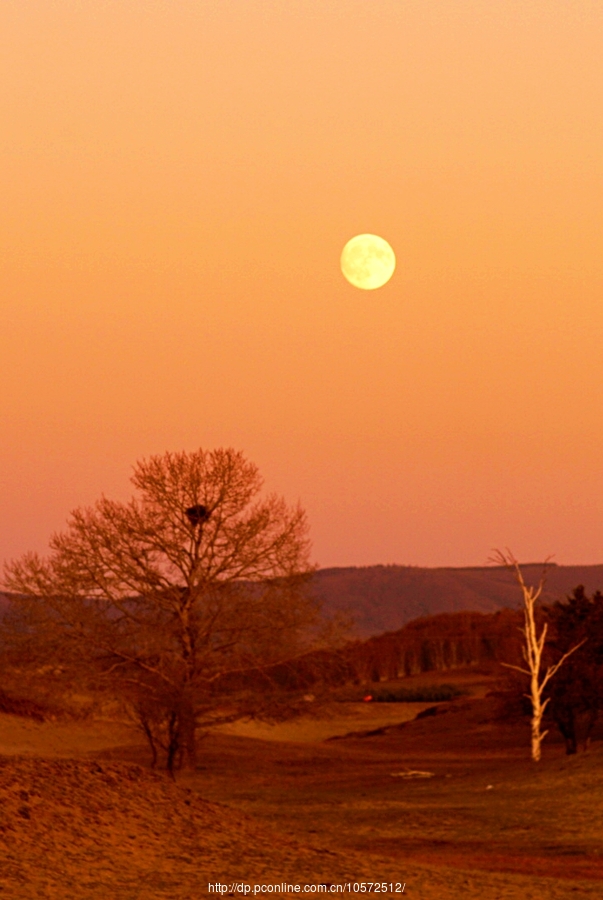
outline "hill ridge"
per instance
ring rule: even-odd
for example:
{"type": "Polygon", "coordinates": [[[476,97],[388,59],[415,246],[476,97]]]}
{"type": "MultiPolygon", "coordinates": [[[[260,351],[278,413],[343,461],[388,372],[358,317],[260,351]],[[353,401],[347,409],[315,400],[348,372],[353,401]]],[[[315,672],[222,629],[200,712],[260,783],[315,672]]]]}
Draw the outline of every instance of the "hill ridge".
{"type": "MultiPolygon", "coordinates": [[[[444,613],[469,611],[487,613],[507,608],[520,608],[521,595],[512,573],[503,566],[437,567],[424,567],[389,565],[375,565],[363,567],[332,567],[318,570],[312,577],[312,588],[328,614],[344,613],[354,621],[353,636],[362,639],[398,630],[412,620],[444,613]]],[[[589,594],[603,587],[603,564],[585,565],[563,565],[552,562],[546,566],[547,576],[542,598],[543,603],[552,603],[567,596],[581,583],[589,594]]],[[[538,582],[545,564],[532,562],[520,564],[529,581],[538,582]]]]}

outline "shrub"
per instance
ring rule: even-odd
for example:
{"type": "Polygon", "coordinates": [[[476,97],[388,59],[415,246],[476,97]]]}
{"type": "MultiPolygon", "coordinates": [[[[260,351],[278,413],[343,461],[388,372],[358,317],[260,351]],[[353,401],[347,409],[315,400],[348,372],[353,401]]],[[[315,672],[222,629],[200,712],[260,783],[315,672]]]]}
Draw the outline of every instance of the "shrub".
{"type": "Polygon", "coordinates": [[[386,690],[377,690],[372,693],[373,702],[380,702],[429,703],[450,701],[467,693],[453,685],[447,684],[442,685],[411,688],[398,688],[386,690]]]}

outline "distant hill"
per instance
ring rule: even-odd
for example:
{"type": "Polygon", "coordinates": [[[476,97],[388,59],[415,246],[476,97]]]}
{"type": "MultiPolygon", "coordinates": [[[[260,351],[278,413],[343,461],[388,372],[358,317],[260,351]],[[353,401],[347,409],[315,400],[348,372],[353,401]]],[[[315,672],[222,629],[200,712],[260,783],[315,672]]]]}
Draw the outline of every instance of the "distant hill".
{"type": "Polygon", "coordinates": [[[9,606],[9,597],[5,592],[0,592],[0,619],[7,610],[9,606]]]}
{"type": "MultiPolygon", "coordinates": [[[[521,594],[512,574],[504,567],[493,566],[458,568],[427,568],[391,565],[377,565],[368,567],[329,568],[316,571],[312,579],[312,590],[323,601],[325,613],[343,612],[353,619],[352,637],[362,639],[398,630],[412,620],[444,613],[468,611],[490,613],[506,608],[517,609],[521,604],[521,594]]],[[[568,595],[581,583],[589,594],[603,587],[603,565],[565,566],[549,565],[543,603],[551,603],[568,595]]],[[[521,564],[527,583],[538,583],[543,570],[541,564],[521,564]]],[[[7,597],[0,592],[0,617],[8,604],[7,597]]]]}
{"type": "MultiPolygon", "coordinates": [[[[443,613],[466,611],[490,613],[503,608],[519,608],[522,596],[512,575],[505,567],[433,568],[376,565],[362,568],[332,568],[319,570],[313,577],[313,589],[322,600],[326,613],[341,612],[349,614],[354,620],[354,637],[365,638],[400,629],[411,620],[443,613]]],[[[603,565],[579,566],[550,565],[542,601],[551,603],[570,594],[577,585],[583,584],[589,594],[603,587],[603,565]]],[[[522,568],[526,582],[537,584],[542,573],[542,564],[525,564],[522,568]]]]}

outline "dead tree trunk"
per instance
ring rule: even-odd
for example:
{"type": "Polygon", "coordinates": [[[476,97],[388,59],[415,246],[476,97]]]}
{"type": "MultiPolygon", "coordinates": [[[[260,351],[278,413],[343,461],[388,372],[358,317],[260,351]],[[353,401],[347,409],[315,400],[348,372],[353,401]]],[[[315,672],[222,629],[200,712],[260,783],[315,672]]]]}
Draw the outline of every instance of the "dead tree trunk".
{"type": "Polygon", "coordinates": [[[584,643],[583,641],[564,654],[558,662],[547,668],[545,673],[541,671],[543,653],[545,645],[548,625],[544,623],[539,634],[535,616],[535,606],[544,588],[548,559],[544,562],[543,572],[537,587],[526,586],[519,563],[508,548],[505,554],[497,550],[492,559],[494,563],[505,566],[512,571],[523,595],[524,626],[520,629],[524,637],[524,644],[522,648],[522,656],[528,668],[502,663],[507,667],[529,676],[530,682],[530,691],[526,696],[530,699],[532,712],[531,725],[531,758],[537,763],[541,758],[541,745],[548,731],[542,731],[542,721],[549,699],[543,699],[545,689],[548,683],[568,657],[584,643]]]}

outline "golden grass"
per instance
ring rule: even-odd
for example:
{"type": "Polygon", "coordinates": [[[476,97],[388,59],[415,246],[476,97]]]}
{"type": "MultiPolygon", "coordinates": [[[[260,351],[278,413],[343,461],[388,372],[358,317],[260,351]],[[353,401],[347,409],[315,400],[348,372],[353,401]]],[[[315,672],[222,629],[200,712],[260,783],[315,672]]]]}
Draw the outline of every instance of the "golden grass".
{"type": "Polygon", "coordinates": [[[114,723],[33,723],[0,716],[0,898],[11,900],[190,900],[208,895],[208,882],[299,883],[388,880],[406,882],[405,896],[423,900],[557,900],[603,897],[603,746],[599,739],[588,753],[566,758],[558,740],[546,740],[541,765],[530,762],[527,725],[500,722],[492,700],[477,697],[448,704],[449,713],[395,727],[420,705],[353,704],[329,721],[313,720],[295,724],[302,739],[293,741],[291,727],[275,726],[265,740],[240,733],[214,733],[201,742],[199,771],[178,776],[177,783],[148,769],[148,751],[133,731],[114,723]],[[350,729],[355,732],[385,726],[383,734],[320,742],[323,727],[336,734],[350,729]],[[398,775],[407,768],[431,771],[433,778],[407,779],[398,775]],[[26,743],[29,756],[17,755],[26,743]]]}

